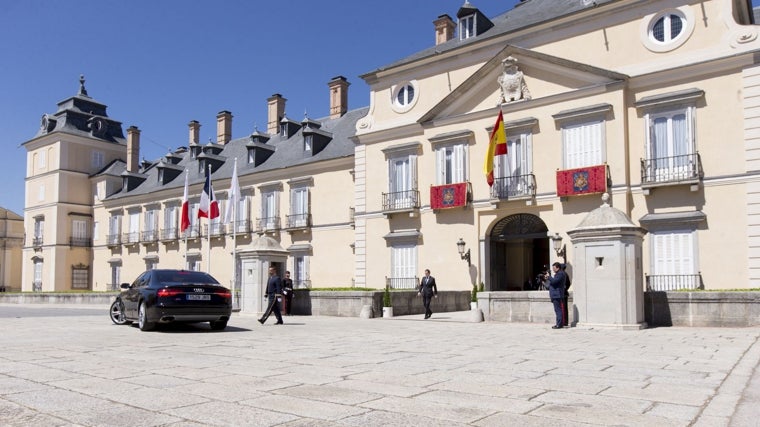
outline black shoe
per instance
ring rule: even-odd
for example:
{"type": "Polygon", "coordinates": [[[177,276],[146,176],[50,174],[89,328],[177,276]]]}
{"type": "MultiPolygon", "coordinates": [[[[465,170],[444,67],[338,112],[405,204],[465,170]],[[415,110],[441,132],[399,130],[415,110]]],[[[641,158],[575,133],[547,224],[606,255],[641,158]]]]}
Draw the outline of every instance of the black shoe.
{"type": "Polygon", "coordinates": [[[263,325],[265,322],[266,321],[262,319],[258,319],[259,322],[263,325]]]}
{"type": "Polygon", "coordinates": [[[562,329],[562,326],[555,325],[551,327],[553,328],[551,329],[562,329]]]}

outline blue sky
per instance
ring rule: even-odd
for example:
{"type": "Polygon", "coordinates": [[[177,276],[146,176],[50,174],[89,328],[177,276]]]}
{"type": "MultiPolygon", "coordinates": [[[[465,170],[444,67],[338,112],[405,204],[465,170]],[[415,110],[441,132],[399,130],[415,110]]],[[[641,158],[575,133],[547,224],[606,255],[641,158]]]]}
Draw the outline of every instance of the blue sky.
{"type": "MultiPolygon", "coordinates": [[[[463,0],[427,0],[337,1],[293,0],[260,1],[142,0],[28,0],[1,2],[0,25],[0,121],[5,173],[0,205],[23,216],[26,150],[18,145],[35,136],[42,114],[56,112],[56,103],[77,93],[79,75],[84,73],[89,96],[108,106],[108,115],[126,128],[134,125],[141,129],[141,156],[153,160],[170,150],[187,144],[189,120],[200,121],[202,143],[215,136],[217,112],[227,110],[233,113],[233,138],[250,134],[256,125],[266,131],[266,99],[276,92],[287,98],[286,114],[293,119],[320,118],[328,115],[328,81],[341,74],[349,80],[349,109],[369,105],[368,89],[360,75],[434,44],[433,20],[444,13],[454,17],[463,0]]],[[[518,0],[470,0],[489,17],[510,9],[518,0]]]]}

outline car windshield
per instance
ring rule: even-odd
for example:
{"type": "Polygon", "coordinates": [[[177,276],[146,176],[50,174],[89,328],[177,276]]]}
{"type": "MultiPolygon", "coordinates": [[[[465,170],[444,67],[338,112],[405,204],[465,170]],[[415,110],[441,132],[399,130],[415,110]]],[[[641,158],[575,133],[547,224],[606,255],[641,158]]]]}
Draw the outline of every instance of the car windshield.
{"type": "Polygon", "coordinates": [[[205,273],[193,271],[155,271],[157,281],[161,283],[195,283],[218,284],[218,282],[211,276],[205,273]]]}

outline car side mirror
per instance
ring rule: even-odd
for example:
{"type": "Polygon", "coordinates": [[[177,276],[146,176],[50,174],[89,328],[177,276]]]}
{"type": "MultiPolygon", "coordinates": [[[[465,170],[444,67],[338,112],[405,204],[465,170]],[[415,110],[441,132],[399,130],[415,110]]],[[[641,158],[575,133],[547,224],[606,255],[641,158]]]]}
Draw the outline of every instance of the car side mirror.
{"type": "Polygon", "coordinates": [[[130,284],[128,283],[122,283],[120,286],[121,289],[128,289],[130,288],[130,284]]]}

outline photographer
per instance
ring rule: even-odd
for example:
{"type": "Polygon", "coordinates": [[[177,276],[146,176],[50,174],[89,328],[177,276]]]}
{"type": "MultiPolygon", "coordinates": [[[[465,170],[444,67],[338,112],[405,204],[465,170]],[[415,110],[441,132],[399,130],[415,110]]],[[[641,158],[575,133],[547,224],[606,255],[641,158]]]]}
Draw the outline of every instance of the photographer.
{"type": "Polygon", "coordinates": [[[549,293],[555,312],[555,324],[551,329],[562,329],[565,323],[564,316],[564,298],[567,285],[567,276],[561,268],[561,263],[555,262],[552,266],[552,271],[555,273],[553,277],[548,274],[544,277],[549,281],[549,293]]]}

